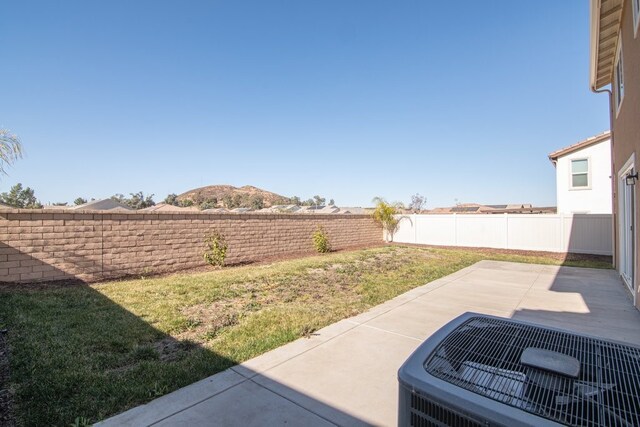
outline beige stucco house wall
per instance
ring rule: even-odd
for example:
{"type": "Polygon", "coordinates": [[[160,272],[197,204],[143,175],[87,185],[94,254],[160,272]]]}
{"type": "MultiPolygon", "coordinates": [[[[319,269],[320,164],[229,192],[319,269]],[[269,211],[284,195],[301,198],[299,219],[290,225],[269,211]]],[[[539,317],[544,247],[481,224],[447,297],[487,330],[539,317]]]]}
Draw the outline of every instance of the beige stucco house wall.
{"type": "Polygon", "coordinates": [[[640,183],[632,178],[640,167],[640,30],[640,0],[591,0],[591,43],[590,84],[593,91],[607,93],[609,97],[612,140],[612,207],[614,215],[614,258],[616,267],[629,287],[637,307],[640,307],[639,287],[637,277],[639,272],[638,251],[640,216],[640,183]]]}

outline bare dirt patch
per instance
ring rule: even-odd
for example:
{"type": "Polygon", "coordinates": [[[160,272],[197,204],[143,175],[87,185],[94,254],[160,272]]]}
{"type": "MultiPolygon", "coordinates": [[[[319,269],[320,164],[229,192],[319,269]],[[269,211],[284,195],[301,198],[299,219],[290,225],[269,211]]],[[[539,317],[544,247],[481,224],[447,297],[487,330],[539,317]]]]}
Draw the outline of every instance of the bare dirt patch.
{"type": "Polygon", "coordinates": [[[155,342],[150,346],[158,353],[160,361],[167,362],[173,361],[178,359],[195,347],[194,343],[188,340],[178,340],[172,337],[168,337],[155,342]]]}
{"type": "Polygon", "coordinates": [[[193,306],[187,307],[181,311],[195,325],[188,332],[181,334],[181,339],[185,334],[198,340],[215,338],[223,329],[236,325],[239,321],[243,312],[245,311],[246,302],[241,297],[236,300],[226,300],[200,304],[193,306]]]}

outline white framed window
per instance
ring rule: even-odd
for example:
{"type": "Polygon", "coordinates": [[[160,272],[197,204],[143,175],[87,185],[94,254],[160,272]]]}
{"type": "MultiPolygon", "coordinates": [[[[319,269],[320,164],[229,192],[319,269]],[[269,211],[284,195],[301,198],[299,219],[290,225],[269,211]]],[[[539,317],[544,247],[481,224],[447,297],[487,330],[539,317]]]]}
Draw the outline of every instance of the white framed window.
{"type": "Polygon", "coordinates": [[[639,22],[640,22],[640,0],[632,0],[633,17],[634,29],[634,37],[638,36],[637,35],[639,22]]]}
{"type": "Polygon", "coordinates": [[[571,164],[570,189],[590,189],[590,163],[588,158],[581,158],[579,159],[572,159],[571,164]]]}
{"type": "Polygon", "coordinates": [[[618,43],[616,57],[614,64],[614,94],[616,109],[616,117],[623,102],[624,96],[624,70],[622,50],[622,42],[620,36],[618,43]]]}

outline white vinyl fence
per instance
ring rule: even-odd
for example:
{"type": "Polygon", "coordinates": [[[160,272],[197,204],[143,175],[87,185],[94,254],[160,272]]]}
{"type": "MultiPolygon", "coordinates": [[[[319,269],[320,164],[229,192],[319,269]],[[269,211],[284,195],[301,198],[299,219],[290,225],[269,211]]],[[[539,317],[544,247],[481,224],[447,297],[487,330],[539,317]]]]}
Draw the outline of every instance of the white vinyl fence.
{"type": "Polygon", "coordinates": [[[478,247],[557,252],[565,252],[606,255],[612,255],[612,215],[608,214],[493,214],[479,215],[465,214],[421,215],[411,214],[397,216],[400,220],[398,228],[393,237],[394,242],[432,245],[478,247]]]}

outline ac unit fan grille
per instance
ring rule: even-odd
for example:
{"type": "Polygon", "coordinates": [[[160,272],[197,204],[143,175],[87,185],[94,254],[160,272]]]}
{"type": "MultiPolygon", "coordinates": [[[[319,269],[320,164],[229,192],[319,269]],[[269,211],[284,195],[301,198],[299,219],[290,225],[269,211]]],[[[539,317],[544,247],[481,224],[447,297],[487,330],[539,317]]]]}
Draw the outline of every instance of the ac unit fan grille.
{"type": "Polygon", "coordinates": [[[411,394],[411,404],[410,425],[413,427],[441,427],[445,426],[468,427],[484,427],[485,425],[466,416],[416,394],[411,394]]]}
{"type": "Polygon", "coordinates": [[[424,364],[426,370],[429,374],[470,391],[556,422],[574,426],[617,426],[640,425],[640,349],[633,347],[592,338],[496,318],[474,317],[459,326],[441,342],[424,364]],[[562,353],[580,360],[580,373],[577,379],[525,366],[520,361],[522,352],[530,347],[562,353]]]}

